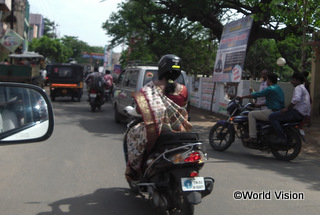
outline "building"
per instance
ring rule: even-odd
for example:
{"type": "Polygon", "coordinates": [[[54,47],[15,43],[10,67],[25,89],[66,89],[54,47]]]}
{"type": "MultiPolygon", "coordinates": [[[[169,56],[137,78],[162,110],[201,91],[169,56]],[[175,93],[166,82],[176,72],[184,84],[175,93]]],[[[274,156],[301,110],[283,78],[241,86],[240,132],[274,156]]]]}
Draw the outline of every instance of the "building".
{"type": "MultiPolygon", "coordinates": [[[[0,0],[0,38],[2,38],[7,30],[11,29],[21,36],[22,38],[26,39],[28,38],[29,30],[29,17],[30,5],[28,1],[29,0],[0,0]]],[[[1,45],[0,46],[0,59],[1,61],[10,53],[6,48],[1,45]]]]}
{"type": "Polygon", "coordinates": [[[43,36],[44,28],[44,19],[42,15],[40,14],[30,14],[29,21],[30,28],[29,33],[28,39],[30,43],[31,42],[33,38],[41,38],[43,36]]]}

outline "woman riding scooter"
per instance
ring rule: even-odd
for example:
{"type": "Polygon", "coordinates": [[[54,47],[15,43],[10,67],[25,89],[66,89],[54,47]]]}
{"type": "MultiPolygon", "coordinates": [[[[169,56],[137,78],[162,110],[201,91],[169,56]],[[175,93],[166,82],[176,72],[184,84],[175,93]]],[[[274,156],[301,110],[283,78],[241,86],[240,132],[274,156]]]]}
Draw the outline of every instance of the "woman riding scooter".
{"type": "Polygon", "coordinates": [[[134,97],[137,107],[126,110],[132,115],[142,115],[143,121],[131,128],[127,135],[128,159],[127,167],[125,175],[128,181],[139,178],[142,173],[142,165],[144,160],[153,148],[159,135],[164,132],[189,132],[192,126],[188,121],[188,113],[186,108],[188,97],[188,92],[186,86],[175,82],[181,73],[181,59],[175,55],[169,54],[162,57],[158,63],[158,81],[154,82],[150,82],[143,87],[134,97]]]}

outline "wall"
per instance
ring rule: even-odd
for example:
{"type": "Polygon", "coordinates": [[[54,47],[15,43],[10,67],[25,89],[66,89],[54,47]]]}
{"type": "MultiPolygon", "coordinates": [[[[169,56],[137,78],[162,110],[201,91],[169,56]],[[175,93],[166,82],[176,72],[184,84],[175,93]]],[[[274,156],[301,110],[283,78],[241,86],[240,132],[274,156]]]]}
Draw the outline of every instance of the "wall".
{"type": "MultiPolygon", "coordinates": [[[[251,91],[258,91],[261,81],[245,80],[241,80],[238,84],[226,83],[216,83],[214,94],[212,94],[214,87],[214,83],[212,78],[203,78],[203,77],[199,79],[199,85],[197,91],[197,84],[193,77],[188,77],[191,84],[190,91],[190,99],[191,105],[201,109],[210,110],[214,112],[223,114],[227,115],[226,108],[227,105],[230,100],[229,96],[232,95],[238,95],[238,96],[250,94],[251,91]]],[[[280,82],[279,85],[283,90],[285,95],[285,102],[287,106],[290,102],[292,97],[293,87],[290,83],[286,83],[280,82]]],[[[250,102],[247,98],[244,102],[250,102]]]]}

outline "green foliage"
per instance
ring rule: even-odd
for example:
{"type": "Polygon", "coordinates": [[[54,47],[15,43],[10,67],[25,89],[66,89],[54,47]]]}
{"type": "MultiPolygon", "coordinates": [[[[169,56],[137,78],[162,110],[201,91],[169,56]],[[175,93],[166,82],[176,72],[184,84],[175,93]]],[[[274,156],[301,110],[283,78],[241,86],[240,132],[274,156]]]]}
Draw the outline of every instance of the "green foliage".
{"type": "Polygon", "coordinates": [[[44,56],[50,61],[64,63],[62,62],[67,62],[68,58],[72,55],[72,50],[71,48],[64,45],[58,40],[60,39],[52,39],[46,36],[44,36],[39,39],[33,39],[29,46],[29,49],[38,53],[44,56]]]}
{"type": "Polygon", "coordinates": [[[56,31],[56,26],[57,26],[55,22],[48,19],[49,18],[44,18],[44,30],[43,35],[48,37],[51,38],[57,38],[56,31]]]}
{"type": "Polygon", "coordinates": [[[206,29],[198,22],[193,22],[181,17],[174,13],[168,14],[161,12],[164,8],[153,1],[131,1],[121,4],[117,13],[113,13],[107,21],[103,23],[103,27],[106,31],[108,35],[115,39],[110,42],[115,46],[125,42],[129,49],[122,53],[121,60],[121,64],[125,65],[128,60],[139,60],[156,62],[164,55],[169,53],[178,55],[183,61],[183,68],[186,72],[194,74],[212,71],[213,62],[214,60],[213,48],[210,30],[206,29]]]}
{"type": "Polygon", "coordinates": [[[67,36],[65,35],[64,37],[60,39],[61,43],[72,50],[72,52],[71,56],[68,57],[74,59],[78,62],[80,62],[83,60],[82,57],[82,52],[84,52],[91,53],[93,49],[85,42],[78,40],[77,37],[71,36],[67,36]]]}
{"type": "MultiPolygon", "coordinates": [[[[282,80],[280,81],[290,81],[293,72],[301,71],[301,41],[301,37],[297,37],[292,35],[285,40],[277,42],[274,40],[262,39],[258,40],[252,45],[247,53],[245,67],[246,75],[247,75],[254,79],[259,78],[263,69],[267,69],[268,71],[277,73],[280,77],[281,72],[282,80]],[[287,63],[282,69],[276,63],[279,57],[285,58],[287,63]]],[[[306,48],[306,58],[307,60],[304,66],[305,71],[311,71],[311,62],[310,62],[312,51],[312,47],[308,46],[306,48]]]]}

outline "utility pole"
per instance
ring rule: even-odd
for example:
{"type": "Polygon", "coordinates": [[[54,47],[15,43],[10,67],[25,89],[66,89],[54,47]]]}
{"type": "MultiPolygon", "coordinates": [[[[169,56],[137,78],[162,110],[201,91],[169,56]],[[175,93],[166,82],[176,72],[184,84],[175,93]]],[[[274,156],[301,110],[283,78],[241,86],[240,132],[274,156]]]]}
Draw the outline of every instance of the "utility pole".
{"type": "Polygon", "coordinates": [[[15,5],[14,7],[15,0],[12,0],[11,3],[11,7],[10,22],[10,29],[13,29],[14,17],[14,9],[15,5]]]}

